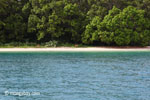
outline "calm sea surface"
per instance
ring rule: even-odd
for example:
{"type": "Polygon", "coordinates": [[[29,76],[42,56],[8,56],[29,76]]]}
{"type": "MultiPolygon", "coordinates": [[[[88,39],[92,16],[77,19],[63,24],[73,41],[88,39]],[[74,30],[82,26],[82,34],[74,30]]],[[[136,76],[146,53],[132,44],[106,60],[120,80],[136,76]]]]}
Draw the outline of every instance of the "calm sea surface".
{"type": "Polygon", "coordinates": [[[43,52],[29,53],[23,52],[21,53],[0,53],[0,100],[150,100],[150,52],[43,52]]]}

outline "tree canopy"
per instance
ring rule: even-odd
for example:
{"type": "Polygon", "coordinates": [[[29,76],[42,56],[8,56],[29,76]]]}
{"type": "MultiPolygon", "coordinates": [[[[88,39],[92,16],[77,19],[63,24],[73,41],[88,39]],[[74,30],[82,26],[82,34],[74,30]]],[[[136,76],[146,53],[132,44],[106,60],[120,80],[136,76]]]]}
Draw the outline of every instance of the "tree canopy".
{"type": "Polygon", "coordinates": [[[145,46],[150,45],[150,1],[148,0],[0,0],[0,43],[21,42],[30,42],[41,43],[51,41],[53,40],[65,43],[76,43],[92,45],[104,45],[127,46],[145,46]]]}

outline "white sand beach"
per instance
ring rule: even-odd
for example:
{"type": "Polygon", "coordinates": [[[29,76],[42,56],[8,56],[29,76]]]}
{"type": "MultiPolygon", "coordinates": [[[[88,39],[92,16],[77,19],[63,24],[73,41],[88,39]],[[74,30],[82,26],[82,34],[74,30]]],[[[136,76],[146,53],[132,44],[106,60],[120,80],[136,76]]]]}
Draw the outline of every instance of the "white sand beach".
{"type": "Polygon", "coordinates": [[[87,47],[85,48],[81,47],[83,48],[77,47],[79,48],[65,47],[58,47],[54,48],[0,48],[0,52],[36,52],[51,51],[57,51],[59,52],[64,51],[68,52],[66,51],[70,52],[68,51],[72,52],[70,51],[77,52],[86,52],[93,51],[97,52],[102,51],[150,51],[150,47],[146,47],[142,48],[139,47],[138,49],[138,47],[134,48],[135,47],[131,48],[133,47],[125,48],[121,48],[115,47],[117,48],[113,47],[87,47]]]}

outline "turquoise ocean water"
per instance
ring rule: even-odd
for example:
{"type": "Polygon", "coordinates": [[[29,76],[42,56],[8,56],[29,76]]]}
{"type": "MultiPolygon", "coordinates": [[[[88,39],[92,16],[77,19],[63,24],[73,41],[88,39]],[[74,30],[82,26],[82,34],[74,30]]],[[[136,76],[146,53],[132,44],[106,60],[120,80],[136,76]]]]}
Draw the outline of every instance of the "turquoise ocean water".
{"type": "Polygon", "coordinates": [[[24,52],[16,53],[7,52],[3,53],[0,53],[0,100],[150,100],[150,52],[38,52],[32,53],[34,52],[24,52]],[[28,92],[31,95],[27,95],[28,92]],[[38,94],[31,94],[36,93],[38,94]]]}

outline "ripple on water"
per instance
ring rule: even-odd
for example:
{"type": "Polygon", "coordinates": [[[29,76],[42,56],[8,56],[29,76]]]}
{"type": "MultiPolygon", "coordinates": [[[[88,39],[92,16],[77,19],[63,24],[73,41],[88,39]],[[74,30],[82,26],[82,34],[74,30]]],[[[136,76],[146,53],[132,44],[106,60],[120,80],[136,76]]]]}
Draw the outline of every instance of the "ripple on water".
{"type": "Polygon", "coordinates": [[[150,96],[150,52],[85,52],[87,53],[79,52],[52,52],[40,53],[0,53],[0,99],[5,100],[65,100],[149,100],[150,96]],[[41,94],[37,96],[5,96],[4,91],[12,91],[14,92],[19,91],[36,92],[40,92],[41,94]]]}

